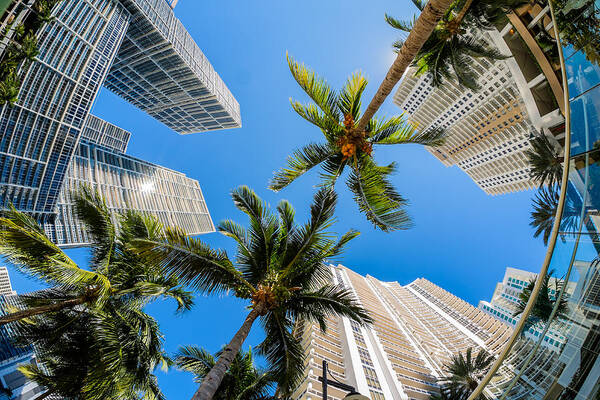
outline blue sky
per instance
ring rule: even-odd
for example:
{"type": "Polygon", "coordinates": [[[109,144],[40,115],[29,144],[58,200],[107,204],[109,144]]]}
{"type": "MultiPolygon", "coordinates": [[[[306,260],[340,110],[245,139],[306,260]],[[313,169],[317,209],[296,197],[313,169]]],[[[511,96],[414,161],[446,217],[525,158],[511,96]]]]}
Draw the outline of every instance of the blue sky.
{"type": "MultiPolygon", "coordinates": [[[[128,154],[183,172],[199,180],[215,223],[228,217],[245,224],[245,218],[234,207],[228,194],[238,185],[248,185],[274,206],[283,197],[295,205],[299,220],[305,220],[317,179],[316,173],[308,174],[279,194],[268,191],[266,185],[274,170],[281,167],[292,150],[311,141],[321,140],[321,133],[296,115],[289,105],[289,96],[307,101],[291,77],[285,59],[286,51],[315,69],[335,87],[340,87],[351,72],[361,69],[371,80],[365,97],[370,99],[395,57],[390,46],[398,36],[383,20],[385,11],[400,17],[410,17],[415,10],[409,0],[395,1],[372,0],[368,2],[333,0],[276,1],[180,0],[176,13],[241,104],[243,129],[180,136],[105,90],[99,95],[94,110],[95,114],[132,132],[128,154]]],[[[353,242],[343,259],[344,264],[360,273],[405,284],[422,276],[475,305],[481,299],[489,299],[506,266],[538,271],[545,251],[540,239],[534,239],[528,226],[531,192],[494,197],[485,195],[458,167],[446,168],[423,148],[408,145],[376,149],[375,156],[379,163],[398,162],[399,170],[392,181],[411,202],[410,212],[415,222],[415,229],[387,234],[375,230],[366,222],[342,184],[335,228],[340,233],[354,227],[363,233],[353,242]]],[[[166,349],[172,353],[180,344],[196,344],[215,351],[228,341],[241,324],[245,314],[244,304],[230,298],[200,298],[193,311],[183,316],[173,316],[174,304],[160,303],[150,306],[150,312],[157,317],[166,336],[166,349]]],[[[160,383],[168,399],[189,399],[196,388],[190,376],[174,370],[160,376],[160,383]]],[[[231,241],[214,232],[202,238],[213,246],[225,248],[233,256],[234,250],[231,241]]],[[[15,289],[21,293],[38,287],[35,283],[13,272],[12,277],[15,289]]],[[[261,334],[257,325],[244,346],[259,344],[261,334]]],[[[387,115],[397,114],[399,110],[389,99],[380,111],[387,115]]],[[[76,250],[68,252],[78,260],[85,260],[85,251],[76,250]]]]}

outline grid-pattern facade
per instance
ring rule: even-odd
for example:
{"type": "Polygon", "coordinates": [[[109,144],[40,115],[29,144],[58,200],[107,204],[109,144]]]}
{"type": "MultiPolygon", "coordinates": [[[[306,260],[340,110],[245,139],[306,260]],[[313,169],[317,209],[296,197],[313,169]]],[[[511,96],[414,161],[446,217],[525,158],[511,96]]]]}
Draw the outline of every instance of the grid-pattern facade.
{"type": "Polygon", "coordinates": [[[481,88],[478,92],[474,92],[451,80],[446,81],[442,87],[434,88],[428,75],[414,76],[416,69],[412,68],[407,71],[394,96],[394,102],[407,113],[408,119],[422,128],[440,127],[447,131],[447,140],[443,146],[427,149],[446,166],[456,165],[468,174],[479,187],[487,193],[495,195],[535,188],[535,183],[530,179],[528,159],[524,152],[530,148],[529,137],[533,128],[517,84],[506,62],[482,59],[473,59],[473,67],[481,88]]]}
{"type": "Polygon", "coordinates": [[[13,291],[10,279],[7,268],[5,267],[0,267],[0,296],[5,295],[12,295],[17,293],[13,291]]]}
{"type": "MultiPolygon", "coordinates": [[[[502,282],[497,283],[491,302],[480,300],[478,308],[502,322],[510,326],[515,326],[518,321],[519,317],[514,315],[517,309],[519,302],[519,296],[528,285],[530,281],[536,277],[535,273],[513,268],[507,268],[502,282]]],[[[570,324],[566,321],[556,321],[551,329],[547,332],[543,342],[544,346],[551,348],[557,351],[563,346],[566,340],[566,330],[570,328],[570,324]]],[[[537,341],[543,331],[543,327],[535,326],[529,329],[525,336],[537,341]]],[[[550,288],[550,298],[556,297],[555,284],[555,278],[551,278],[550,288]]],[[[566,285],[566,295],[572,294],[575,285],[571,282],[566,285]]]]}
{"type": "MultiPolygon", "coordinates": [[[[364,277],[342,266],[331,267],[336,283],[350,289],[358,300],[374,319],[374,324],[369,327],[363,327],[344,318],[329,318],[327,333],[320,332],[318,325],[302,321],[297,330],[298,335],[302,335],[307,357],[305,378],[293,394],[292,399],[320,399],[322,395],[318,377],[322,374],[321,365],[323,360],[327,361],[335,379],[355,387],[370,398],[379,400],[414,399],[425,400],[440,390],[437,381],[443,374],[444,365],[452,355],[471,347],[475,349],[484,348],[493,353],[498,353],[510,336],[512,329],[462,300],[424,279],[418,279],[405,287],[395,282],[382,282],[370,276],[364,277]]],[[[343,399],[346,394],[334,388],[328,388],[328,395],[331,400],[343,399]]]]}
{"type": "MultiPolygon", "coordinates": [[[[30,363],[35,363],[35,356],[32,348],[17,347],[12,344],[10,324],[0,326],[0,400],[32,400],[39,397],[40,393],[44,392],[44,389],[28,379],[17,369],[19,365],[30,363]]],[[[14,307],[18,305],[18,297],[14,295],[4,295],[0,294],[0,315],[3,315],[3,309],[7,306],[14,307]]]]}
{"type": "Polygon", "coordinates": [[[120,0],[132,14],[132,20],[115,62],[105,83],[107,88],[174,130],[182,134],[221,129],[241,127],[240,106],[205,56],[181,23],[174,15],[172,8],[163,0],[120,0]]]}
{"type": "MultiPolygon", "coordinates": [[[[508,400],[535,399],[547,398],[548,393],[559,393],[564,387],[576,387],[577,396],[564,398],[588,399],[600,375],[598,356],[598,344],[599,340],[597,323],[599,283],[598,264],[575,260],[574,265],[580,278],[571,280],[566,286],[569,302],[569,320],[556,319],[552,322],[548,332],[540,342],[542,327],[531,329],[519,339],[502,365],[499,373],[492,380],[492,393],[499,397],[505,394],[508,400]],[[509,391],[509,385],[520,370],[523,374],[509,391]],[[591,384],[580,386],[586,380],[591,384]],[[540,347],[534,349],[539,341],[540,347]]],[[[536,274],[508,267],[502,283],[498,283],[491,302],[480,302],[479,307],[505,323],[504,315],[509,315],[515,307],[515,298],[536,274]]],[[[550,296],[555,294],[552,290],[550,296]]]]}
{"type": "Polygon", "coordinates": [[[83,129],[81,138],[83,139],[122,153],[126,152],[131,133],[119,127],[90,114],[83,129]]]}
{"type": "Polygon", "coordinates": [[[44,224],[46,232],[53,241],[62,246],[83,246],[89,243],[87,233],[76,217],[73,206],[72,193],[84,185],[88,185],[99,191],[105,199],[110,209],[115,212],[132,209],[154,215],[165,225],[178,226],[191,235],[213,232],[214,227],[198,181],[187,177],[183,174],[136,158],[82,138],[68,171],[68,175],[58,200],[58,215],[53,221],[44,224]]]}
{"type": "MultiPolygon", "coordinates": [[[[113,0],[60,1],[53,11],[55,21],[45,24],[38,34],[38,45],[40,53],[37,60],[26,71],[18,70],[22,82],[18,102],[13,108],[6,105],[0,108],[0,209],[12,203],[17,209],[43,215],[53,212],[69,163],[77,144],[85,121],[102,82],[108,71],[126,30],[130,15],[121,4],[113,0]]],[[[17,20],[32,17],[26,3],[17,20]]]]}
{"type": "Polygon", "coordinates": [[[166,1],[172,9],[176,6],[179,0],[166,0],[166,1]]]}

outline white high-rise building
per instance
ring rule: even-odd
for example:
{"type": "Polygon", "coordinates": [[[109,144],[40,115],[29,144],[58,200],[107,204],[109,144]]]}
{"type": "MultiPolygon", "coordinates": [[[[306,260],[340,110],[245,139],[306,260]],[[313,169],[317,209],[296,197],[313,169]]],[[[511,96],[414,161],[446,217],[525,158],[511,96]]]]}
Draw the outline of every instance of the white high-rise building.
{"type": "MultiPolygon", "coordinates": [[[[423,129],[440,127],[447,131],[447,141],[443,146],[427,149],[446,166],[456,165],[468,174],[479,187],[487,193],[494,195],[535,188],[536,184],[530,179],[528,159],[524,153],[530,147],[529,142],[530,135],[535,129],[528,115],[528,109],[507,62],[482,59],[473,60],[478,82],[481,88],[477,93],[447,79],[441,87],[435,89],[431,84],[431,78],[426,74],[415,77],[415,68],[408,69],[404,76],[394,97],[394,101],[407,115],[409,120],[423,129]]],[[[487,41],[492,42],[491,38],[486,34],[487,41]]]]}
{"type": "MultiPolygon", "coordinates": [[[[480,301],[478,308],[495,318],[508,325],[514,327],[518,321],[519,317],[514,315],[518,307],[520,301],[519,296],[532,280],[538,276],[534,273],[514,268],[507,268],[502,282],[497,284],[493,295],[491,301],[480,301]]],[[[543,341],[543,345],[557,350],[566,343],[566,331],[570,328],[570,324],[564,321],[556,321],[552,327],[547,333],[543,341]]],[[[535,340],[540,336],[543,330],[543,326],[532,326],[525,334],[525,336],[535,340]]],[[[556,296],[556,278],[550,278],[550,298],[556,296]]],[[[567,297],[571,295],[575,287],[575,283],[569,282],[566,287],[566,292],[567,297]]]]}
{"type": "MultiPolygon", "coordinates": [[[[494,354],[499,352],[512,333],[512,328],[498,321],[487,314],[423,278],[404,286],[396,282],[382,282],[371,276],[362,276],[343,266],[331,266],[336,283],[350,289],[364,308],[368,311],[375,322],[371,327],[363,327],[345,318],[328,318],[326,333],[321,332],[317,323],[301,322],[296,330],[306,350],[305,377],[292,395],[293,400],[321,400],[322,386],[318,379],[322,374],[322,362],[326,361],[333,379],[356,388],[359,392],[373,400],[405,400],[410,399],[427,400],[433,394],[439,391],[438,379],[445,375],[444,366],[452,356],[471,347],[476,354],[482,348],[494,354]]],[[[328,387],[328,398],[332,400],[342,400],[347,393],[333,387],[328,387]]]]}
{"type": "Polygon", "coordinates": [[[12,289],[10,278],[8,271],[6,267],[0,267],[0,296],[5,295],[13,295],[17,293],[12,289]]]}
{"type": "Polygon", "coordinates": [[[88,245],[90,241],[87,234],[76,215],[72,195],[76,191],[83,185],[90,186],[102,195],[111,211],[120,213],[129,209],[154,215],[166,226],[178,226],[191,236],[215,231],[214,226],[199,183],[182,173],[124,154],[131,133],[90,114],[73,159],[70,164],[57,204],[58,214],[55,219],[44,224],[45,231],[52,240],[62,247],[76,247],[88,245]]]}

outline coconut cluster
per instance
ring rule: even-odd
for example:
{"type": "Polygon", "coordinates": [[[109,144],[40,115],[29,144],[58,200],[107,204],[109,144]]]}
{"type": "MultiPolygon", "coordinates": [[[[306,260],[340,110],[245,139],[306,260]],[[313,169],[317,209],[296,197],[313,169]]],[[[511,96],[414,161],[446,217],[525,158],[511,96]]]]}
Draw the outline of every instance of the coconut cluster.
{"type": "Polygon", "coordinates": [[[337,144],[345,160],[355,156],[358,150],[370,156],[372,152],[372,144],[366,140],[366,132],[362,131],[358,131],[354,129],[354,117],[350,114],[346,114],[344,118],[345,135],[338,139],[337,144]]]}

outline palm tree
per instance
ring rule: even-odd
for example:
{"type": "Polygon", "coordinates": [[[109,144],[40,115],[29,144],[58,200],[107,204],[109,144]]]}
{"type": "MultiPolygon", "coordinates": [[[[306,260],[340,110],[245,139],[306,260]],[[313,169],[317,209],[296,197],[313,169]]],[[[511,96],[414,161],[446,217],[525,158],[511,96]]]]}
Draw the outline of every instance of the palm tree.
{"type": "Polygon", "coordinates": [[[292,101],[292,107],[299,115],[320,129],[325,139],[325,143],[312,143],[296,151],[288,159],[287,167],[275,173],[269,187],[275,191],[279,191],[313,168],[322,165],[322,186],[333,186],[347,167],[350,171],[346,184],[352,192],[361,212],[378,228],[386,231],[398,229],[407,229],[411,224],[405,209],[407,201],[397,193],[387,177],[397,169],[395,163],[385,166],[378,166],[373,159],[373,149],[377,146],[413,143],[431,146],[441,145],[445,139],[442,130],[428,130],[420,133],[401,116],[381,120],[372,118],[365,131],[357,130],[354,123],[360,119],[362,96],[368,82],[360,72],[352,75],[338,94],[326,82],[305,66],[297,63],[288,55],[288,63],[292,74],[300,86],[315,103],[304,105],[296,101],[292,101]]]}
{"type": "MultiPolygon", "coordinates": [[[[556,187],[545,187],[538,190],[533,200],[533,210],[531,214],[530,226],[535,227],[534,237],[542,236],[544,245],[547,245],[552,231],[559,202],[560,193],[556,187]]],[[[580,199],[575,189],[569,184],[561,221],[560,230],[562,235],[578,231],[582,204],[580,199]]]]}
{"type": "Polygon", "coordinates": [[[134,300],[110,299],[102,311],[77,308],[64,309],[57,312],[34,316],[28,320],[12,323],[13,339],[16,345],[35,347],[37,362],[19,367],[23,375],[47,389],[40,399],[51,395],[63,398],[87,400],[122,399],[164,399],[153,373],[158,365],[168,366],[171,362],[163,350],[163,338],[156,321],[141,310],[143,305],[134,300]]]}
{"type": "Polygon", "coordinates": [[[39,53],[38,45],[36,36],[30,32],[23,39],[20,45],[20,50],[22,55],[24,59],[30,62],[35,60],[39,53]]]}
{"type": "Polygon", "coordinates": [[[552,186],[560,184],[562,178],[564,157],[560,156],[559,152],[550,142],[545,134],[541,133],[534,136],[530,142],[531,148],[525,151],[525,154],[528,158],[530,166],[530,174],[532,179],[538,183],[541,187],[545,185],[552,186]]]}
{"type": "Polygon", "coordinates": [[[20,88],[20,81],[15,71],[13,70],[8,73],[0,83],[0,106],[7,104],[11,107],[18,101],[18,96],[20,88]]]}
{"type": "Polygon", "coordinates": [[[11,208],[0,220],[0,254],[24,273],[56,287],[51,296],[44,294],[24,296],[21,301],[26,307],[21,310],[4,310],[9,312],[0,318],[0,325],[41,314],[79,306],[102,308],[108,299],[121,297],[134,298],[141,302],[148,302],[160,297],[171,298],[177,300],[180,310],[187,310],[193,305],[191,294],[180,287],[175,277],[165,277],[158,268],[149,263],[145,263],[127,247],[132,239],[141,237],[151,239],[161,235],[162,226],[155,218],[128,211],[118,216],[113,216],[101,196],[87,187],[82,187],[81,192],[74,194],[77,216],[88,229],[92,244],[92,255],[88,269],[81,268],[47,237],[42,227],[30,216],[11,208]],[[119,223],[113,222],[114,217],[119,223]]]}
{"type": "Polygon", "coordinates": [[[461,396],[458,394],[457,390],[449,386],[447,386],[441,385],[439,393],[434,394],[429,397],[430,400],[461,400],[461,396]]]}
{"type": "MultiPolygon", "coordinates": [[[[472,392],[476,389],[495,357],[487,352],[482,348],[475,358],[472,357],[472,348],[467,348],[465,356],[461,353],[452,356],[450,363],[445,366],[445,371],[449,374],[442,379],[443,388],[442,390],[449,399],[456,400],[467,400],[472,392]]],[[[481,395],[478,399],[486,399],[486,395],[481,395]]]]}
{"type": "Polygon", "coordinates": [[[358,232],[350,230],[336,242],[326,230],[332,225],[337,196],[332,190],[323,187],[317,192],[310,210],[310,220],[302,226],[295,225],[295,211],[285,199],[277,205],[277,215],[248,187],[243,186],[231,192],[235,206],[249,217],[249,225],[247,229],[231,220],[222,221],[217,228],[223,234],[235,240],[237,247],[235,265],[223,250],[213,249],[201,241],[189,237],[180,229],[167,229],[163,238],[137,240],[132,243],[141,254],[164,268],[167,273],[177,276],[180,281],[191,286],[201,293],[210,294],[229,292],[248,302],[250,311],[241,327],[223,350],[217,361],[204,378],[192,400],[209,400],[214,396],[255,321],[259,319],[267,337],[257,348],[259,353],[264,355],[282,394],[287,394],[293,387],[302,373],[304,356],[300,340],[292,334],[292,328],[299,319],[318,322],[322,330],[326,329],[325,317],[329,315],[345,316],[360,323],[370,323],[371,319],[353,297],[352,293],[331,283],[332,277],[326,261],[340,254],[349,241],[357,236],[358,232]]]}
{"type": "MultiPolygon", "coordinates": [[[[536,302],[529,315],[523,330],[524,333],[531,327],[540,324],[545,324],[549,323],[552,312],[555,306],[558,307],[553,319],[563,319],[567,316],[569,311],[568,302],[568,296],[564,294],[560,296],[560,293],[564,290],[563,283],[554,278],[554,285],[551,287],[550,281],[554,272],[553,270],[547,273],[544,277],[536,302]],[[561,297],[560,303],[557,304],[558,297],[561,297]]],[[[537,276],[532,278],[528,284],[519,295],[519,302],[513,316],[517,316],[522,314],[528,302],[536,283],[537,276]]]]}
{"type": "Polygon", "coordinates": [[[59,3],[59,2],[63,0],[36,0],[34,4],[33,9],[36,13],[38,18],[39,23],[43,24],[46,23],[53,22],[55,18],[52,14],[52,11],[55,5],[59,3]]]}
{"type": "Polygon", "coordinates": [[[442,17],[453,2],[453,0],[429,0],[423,8],[422,6],[422,11],[412,25],[412,29],[398,51],[396,58],[362,116],[356,125],[356,131],[361,132],[365,131],[376,113],[415,58],[436,27],[442,17]]]}
{"type": "MultiPolygon", "coordinates": [[[[255,367],[251,349],[246,352],[240,350],[235,356],[222,382],[212,400],[266,400],[274,398],[268,393],[275,382],[268,371],[263,371],[255,367]]],[[[214,356],[205,350],[192,346],[183,346],[178,351],[175,358],[175,365],[182,370],[195,374],[195,381],[200,383],[215,365],[217,359],[221,356],[221,352],[216,353],[214,356]]]]}
{"type": "MultiPolygon", "coordinates": [[[[461,85],[474,91],[479,89],[474,68],[475,58],[486,58],[496,60],[508,58],[494,48],[489,46],[482,40],[478,40],[472,32],[468,32],[461,26],[468,10],[472,4],[477,4],[477,9],[484,12],[492,7],[485,7],[486,2],[467,0],[466,2],[458,1],[445,13],[441,20],[415,57],[412,65],[417,67],[416,76],[427,73],[431,76],[433,87],[440,87],[445,79],[452,79],[456,78],[461,85]]],[[[385,18],[389,25],[403,32],[410,32],[413,28],[413,22],[398,20],[386,14],[385,18]]],[[[420,0],[412,0],[419,10],[423,11],[425,4],[420,0]]],[[[393,45],[398,52],[404,44],[400,39],[393,45]]],[[[486,21],[485,17],[474,17],[473,21],[480,25],[479,21],[486,21]]],[[[493,7],[502,9],[501,5],[493,7]]]]}

